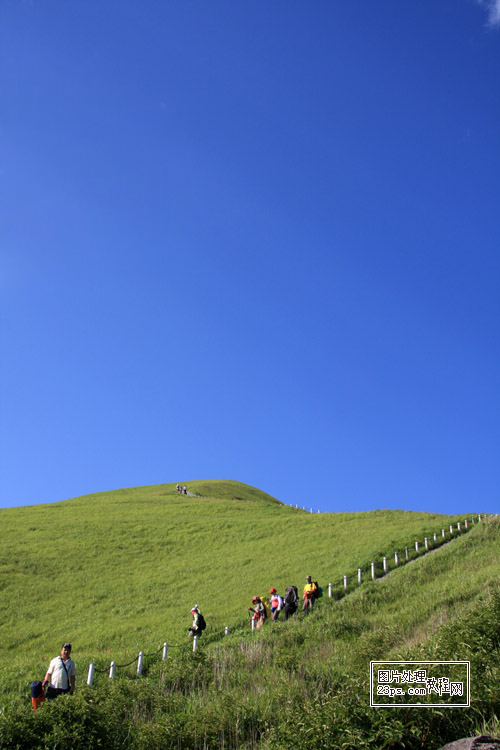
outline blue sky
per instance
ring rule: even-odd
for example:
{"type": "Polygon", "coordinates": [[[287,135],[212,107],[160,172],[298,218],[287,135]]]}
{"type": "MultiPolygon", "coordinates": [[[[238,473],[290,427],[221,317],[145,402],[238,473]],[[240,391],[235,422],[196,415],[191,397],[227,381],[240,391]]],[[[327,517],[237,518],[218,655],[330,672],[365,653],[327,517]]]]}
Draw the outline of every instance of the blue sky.
{"type": "Polygon", "coordinates": [[[0,503],[3,507],[49,502],[121,487],[212,478],[231,478],[259,487],[283,501],[331,512],[388,508],[451,513],[499,511],[500,238],[500,3],[475,0],[332,0],[235,3],[228,0],[74,2],[3,0],[0,6],[0,194],[2,218],[0,224],[0,503]]]}

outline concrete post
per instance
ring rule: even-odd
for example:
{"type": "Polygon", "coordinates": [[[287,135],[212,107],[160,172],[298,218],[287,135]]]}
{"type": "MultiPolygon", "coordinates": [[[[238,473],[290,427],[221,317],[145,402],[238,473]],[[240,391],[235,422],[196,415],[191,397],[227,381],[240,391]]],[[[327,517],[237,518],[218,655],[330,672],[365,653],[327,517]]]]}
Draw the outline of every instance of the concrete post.
{"type": "Polygon", "coordinates": [[[109,678],[111,679],[114,677],[116,669],[116,664],[113,660],[110,665],[110,667],[109,678]]]}
{"type": "Polygon", "coordinates": [[[165,642],[163,645],[163,649],[162,660],[165,661],[166,661],[168,649],[168,644],[165,642]]]}
{"type": "Polygon", "coordinates": [[[94,665],[92,662],[89,667],[87,681],[87,685],[92,686],[93,682],[94,672],[94,665]]]}
{"type": "Polygon", "coordinates": [[[362,580],[362,573],[361,568],[358,568],[358,584],[361,584],[362,580]]]}
{"type": "Polygon", "coordinates": [[[371,575],[373,581],[375,578],[375,564],[373,561],[371,564],[371,575]]]}
{"type": "Polygon", "coordinates": [[[138,657],[137,674],[139,677],[142,673],[144,656],[144,655],[145,654],[141,650],[138,657]]]}

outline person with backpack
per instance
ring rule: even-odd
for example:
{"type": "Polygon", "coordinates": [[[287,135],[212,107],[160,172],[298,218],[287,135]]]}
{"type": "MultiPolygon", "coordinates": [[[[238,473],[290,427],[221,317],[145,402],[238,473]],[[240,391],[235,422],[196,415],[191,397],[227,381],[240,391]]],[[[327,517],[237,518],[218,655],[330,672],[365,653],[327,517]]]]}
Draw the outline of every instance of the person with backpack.
{"type": "Polygon", "coordinates": [[[313,609],[315,600],[317,596],[318,590],[318,586],[316,582],[312,582],[311,576],[309,574],[306,578],[306,584],[303,591],[303,601],[302,612],[307,612],[313,609]]]}
{"type": "Polygon", "coordinates": [[[52,659],[49,666],[43,682],[43,687],[47,687],[45,695],[47,699],[53,699],[64,693],[73,694],[75,689],[76,669],[75,663],[70,657],[72,648],[70,643],[63,643],[61,651],[61,656],[52,659]]]}
{"type": "Polygon", "coordinates": [[[288,620],[290,616],[296,613],[298,608],[298,602],[299,600],[297,587],[292,585],[287,587],[285,593],[284,602],[285,620],[288,620]]]}
{"type": "Polygon", "coordinates": [[[200,636],[206,627],[206,623],[205,619],[203,615],[196,604],[191,611],[193,617],[193,621],[191,626],[189,629],[189,636],[200,636]]]}
{"type": "Polygon", "coordinates": [[[279,614],[283,607],[283,598],[279,595],[274,587],[272,587],[269,592],[271,596],[270,600],[272,621],[277,621],[279,614]]]}
{"type": "Polygon", "coordinates": [[[252,601],[253,607],[249,607],[248,610],[251,614],[251,618],[255,623],[257,629],[260,629],[263,625],[266,619],[266,609],[264,604],[259,596],[253,596],[252,601]]]}

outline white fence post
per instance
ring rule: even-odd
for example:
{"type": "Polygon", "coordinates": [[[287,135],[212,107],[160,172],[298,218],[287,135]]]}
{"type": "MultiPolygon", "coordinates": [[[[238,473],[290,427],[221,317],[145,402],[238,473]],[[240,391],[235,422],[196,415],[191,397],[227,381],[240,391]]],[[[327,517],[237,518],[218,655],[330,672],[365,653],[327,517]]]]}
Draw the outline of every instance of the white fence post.
{"type": "Polygon", "coordinates": [[[168,644],[166,641],[163,645],[163,649],[162,660],[165,661],[166,661],[168,649],[168,644]]]}
{"type": "Polygon", "coordinates": [[[344,575],[343,580],[344,585],[344,589],[347,590],[348,586],[348,579],[346,575],[344,575]]]}
{"type": "Polygon", "coordinates": [[[87,681],[87,685],[92,686],[93,682],[94,672],[94,665],[92,662],[89,667],[87,681]]]}
{"type": "Polygon", "coordinates": [[[197,647],[198,637],[197,635],[194,635],[193,640],[193,653],[195,652],[197,647]]]}
{"type": "Polygon", "coordinates": [[[426,550],[430,549],[429,548],[428,539],[426,536],[424,541],[426,550]]]}
{"type": "Polygon", "coordinates": [[[361,584],[362,580],[362,573],[361,568],[358,568],[358,584],[361,584]]]}
{"type": "Polygon", "coordinates": [[[445,531],[446,530],[442,529],[442,537],[445,538],[445,531]]]}
{"type": "Polygon", "coordinates": [[[255,621],[253,617],[252,616],[251,623],[251,630],[254,631],[255,629],[255,621]]]}
{"type": "Polygon", "coordinates": [[[395,565],[398,566],[398,562],[399,562],[398,558],[398,554],[399,553],[395,552],[395,565]]]}
{"type": "Polygon", "coordinates": [[[112,661],[110,665],[110,667],[109,678],[111,679],[114,677],[116,669],[116,665],[115,661],[112,661]]]}
{"type": "Polygon", "coordinates": [[[385,556],[383,559],[383,565],[384,573],[387,573],[387,559],[385,556]]]}
{"type": "Polygon", "coordinates": [[[450,534],[453,534],[453,527],[454,526],[450,525],[450,534]]]}
{"type": "Polygon", "coordinates": [[[329,598],[332,598],[332,585],[331,581],[328,585],[328,594],[329,598]]]}
{"type": "Polygon", "coordinates": [[[229,627],[227,626],[225,626],[225,630],[224,632],[226,636],[229,635],[229,627]]]}
{"type": "Polygon", "coordinates": [[[461,529],[461,524],[459,521],[457,524],[457,529],[460,533],[461,529]]]}
{"type": "Polygon", "coordinates": [[[417,540],[415,543],[415,549],[418,555],[419,549],[419,544],[417,540]]]}
{"type": "Polygon", "coordinates": [[[142,673],[144,656],[144,655],[145,654],[141,650],[138,657],[137,674],[139,677],[142,673]]]}
{"type": "Polygon", "coordinates": [[[436,544],[437,541],[437,535],[435,532],[433,535],[433,539],[436,544]]]}
{"type": "Polygon", "coordinates": [[[405,548],[405,555],[407,562],[409,559],[409,553],[407,545],[405,548]]]}
{"type": "Polygon", "coordinates": [[[468,523],[467,519],[465,519],[464,524],[466,531],[468,528],[468,523]]]}
{"type": "Polygon", "coordinates": [[[478,522],[481,522],[481,514],[478,514],[478,522]]]}
{"type": "Polygon", "coordinates": [[[371,575],[373,581],[375,578],[375,564],[373,561],[371,564],[371,575]]]}

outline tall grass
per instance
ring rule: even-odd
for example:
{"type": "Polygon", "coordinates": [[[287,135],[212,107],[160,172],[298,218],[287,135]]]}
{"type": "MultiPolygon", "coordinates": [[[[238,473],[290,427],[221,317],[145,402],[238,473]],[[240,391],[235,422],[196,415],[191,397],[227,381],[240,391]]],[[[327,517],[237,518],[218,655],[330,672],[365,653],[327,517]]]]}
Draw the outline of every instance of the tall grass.
{"type": "MultiPolygon", "coordinates": [[[[410,708],[405,719],[400,709],[370,709],[367,690],[369,659],[407,658],[440,653],[460,659],[465,647],[453,641],[453,624],[476,613],[496,611],[494,582],[498,575],[498,524],[483,524],[434,555],[428,555],[378,581],[365,583],[337,602],[324,597],[309,617],[271,625],[255,635],[241,627],[251,594],[296,583],[300,588],[307,572],[324,585],[375,561],[459,519],[398,511],[313,515],[290,508],[242,484],[199,482],[188,486],[201,497],[178,496],[173,485],[117,491],[47,506],[1,512],[3,534],[0,580],[5,606],[0,625],[3,715],[0,719],[0,747],[28,747],[28,738],[47,737],[47,748],[70,741],[74,747],[99,747],[98,741],[113,747],[397,747],[389,734],[404,737],[405,747],[418,747],[423,735],[410,708]],[[77,695],[59,700],[34,714],[26,706],[27,683],[44,672],[65,638],[72,638],[79,674],[77,695]],[[84,687],[86,667],[91,660],[104,667],[112,658],[121,664],[140,649],[154,651],[165,639],[180,648],[171,648],[166,664],[150,658],[143,677],[112,682],[101,676],[92,690],[84,687]],[[210,624],[197,653],[192,655],[186,633],[191,605],[198,600],[210,624]],[[216,638],[227,623],[233,632],[225,639],[216,638]]],[[[478,690],[479,699],[472,713],[441,721],[427,708],[424,724],[440,737],[451,735],[457,726],[472,727],[494,722],[497,710],[493,694],[478,690]]],[[[498,672],[493,658],[490,669],[494,679],[498,672]]]]}

